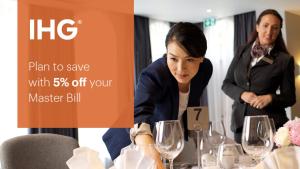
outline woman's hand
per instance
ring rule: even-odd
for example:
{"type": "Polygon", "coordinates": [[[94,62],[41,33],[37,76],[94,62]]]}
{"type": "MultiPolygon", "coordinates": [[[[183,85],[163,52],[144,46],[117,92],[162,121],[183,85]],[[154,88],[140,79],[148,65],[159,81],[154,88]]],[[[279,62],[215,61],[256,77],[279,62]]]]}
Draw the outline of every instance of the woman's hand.
{"type": "Polygon", "coordinates": [[[161,160],[159,152],[155,149],[154,144],[154,142],[151,136],[149,135],[138,135],[135,137],[135,141],[138,147],[139,146],[141,148],[145,155],[150,157],[155,160],[156,165],[156,169],[165,169],[165,168],[161,160]]]}
{"type": "Polygon", "coordinates": [[[257,97],[257,95],[255,93],[251,92],[243,92],[241,95],[241,99],[245,102],[249,104],[253,102],[257,97]]]}
{"type": "Polygon", "coordinates": [[[266,106],[272,102],[272,97],[269,93],[268,95],[264,95],[258,96],[250,102],[250,104],[253,108],[254,107],[258,109],[262,109],[266,107],[266,106]]]}
{"type": "Polygon", "coordinates": [[[160,155],[155,148],[153,144],[149,145],[136,145],[140,147],[140,149],[144,152],[145,156],[147,156],[155,160],[156,168],[157,169],[165,169],[160,157],[160,155]]]}

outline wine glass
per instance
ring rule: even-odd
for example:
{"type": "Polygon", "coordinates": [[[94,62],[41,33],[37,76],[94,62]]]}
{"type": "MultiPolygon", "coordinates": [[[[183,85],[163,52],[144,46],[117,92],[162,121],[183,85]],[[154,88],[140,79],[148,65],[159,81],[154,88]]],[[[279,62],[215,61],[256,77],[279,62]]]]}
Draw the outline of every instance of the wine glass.
{"type": "Polygon", "coordinates": [[[242,135],[242,146],[247,154],[248,154],[258,163],[261,159],[265,157],[265,155],[271,151],[273,147],[273,133],[268,116],[264,115],[259,115],[261,116],[246,116],[244,122],[243,130],[242,135]]]}
{"type": "Polygon", "coordinates": [[[218,153],[217,164],[220,169],[227,169],[238,168],[239,166],[239,158],[244,155],[243,150],[240,144],[221,144],[218,149],[218,153]]]}
{"type": "Polygon", "coordinates": [[[168,159],[170,164],[170,169],[173,169],[173,161],[180,153],[183,149],[184,145],[184,138],[182,128],[179,120],[170,120],[166,121],[161,121],[157,122],[156,121],[154,134],[155,138],[155,146],[156,148],[163,158],[168,159]]]}
{"type": "Polygon", "coordinates": [[[275,123],[273,119],[274,118],[269,118],[270,124],[273,134],[273,137],[275,135],[276,131],[275,123]]]}
{"type": "Polygon", "coordinates": [[[213,121],[215,122],[210,121],[207,133],[207,138],[210,144],[217,148],[220,144],[224,143],[226,138],[226,134],[224,125],[223,121],[213,121]]]}
{"type": "Polygon", "coordinates": [[[206,134],[206,138],[203,143],[205,144],[203,150],[202,149],[201,163],[203,168],[205,167],[216,166],[217,164],[217,154],[219,145],[223,144],[225,142],[226,138],[226,134],[224,125],[223,121],[210,121],[208,127],[207,133],[206,134]]]}
{"type": "Polygon", "coordinates": [[[269,118],[270,125],[272,130],[273,136],[272,141],[273,139],[273,146],[272,150],[276,149],[277,147],[274,142],[274,139],[276,132],[275,122],[274,122],[273,118],[269,118]]]}

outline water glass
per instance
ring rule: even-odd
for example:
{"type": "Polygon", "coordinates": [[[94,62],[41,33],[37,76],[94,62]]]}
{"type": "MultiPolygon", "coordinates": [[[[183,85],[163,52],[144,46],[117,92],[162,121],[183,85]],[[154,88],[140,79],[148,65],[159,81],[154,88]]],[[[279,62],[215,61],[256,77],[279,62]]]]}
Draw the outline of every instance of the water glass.
{"type": "Polygon", "coordinates": [[[202,153],[201,160],[202,169],[203,168],[208,167],[212,167],[217,165],[217,157],[218,147],[225,142],[226,138],[226,134],[224,125],[223,121],[211,121],[210,120],[208,129],[206,132],[206,136],[203,140],[202,145],[200,145],[200,149],[202,153]]]}
{"type": "Polygon", "coordinates": [[[240,144],[221,144],[218,149],[217,164],[220,169],[231,169],[238,168],[239,166],[239,158],[244,155],[243,150],[240,144]]]}
{"type": "Polygon", "coordinates": [[[169,120],[167,121],[160,121],[155,124],[154,136],[155,140],[155,146],[156,148],[163,158],[168,159],[170,163],[170,169],[173,169],[173,161],[180,153],[183,149],[184,145],[184,137],[181,125],[179,120],[169,120]]]}
{"type": "Polygon", "coordinates": [[[273,133],[268,116],[264,115],[260,115],[262,116],[246,116],[244,122],[243,130],[242,135],[242,146],[246,153],[250,155],[257,163],[267,154],[272,150],[273,146],[273,133]]]}

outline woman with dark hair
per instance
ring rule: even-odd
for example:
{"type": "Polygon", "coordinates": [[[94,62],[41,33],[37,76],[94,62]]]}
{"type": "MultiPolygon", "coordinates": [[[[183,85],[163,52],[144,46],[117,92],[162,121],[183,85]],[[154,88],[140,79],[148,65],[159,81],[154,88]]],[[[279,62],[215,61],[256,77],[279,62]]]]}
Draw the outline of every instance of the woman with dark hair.
{"type": "Polygon", "coordinates": [[[230,97],[234,100],[232,107],[233,110],[231,124],[231,129],[234,133],[235,141],[240,143],[244,118],[245,116],[262,115],[267,115],[274,120],[276,129],[284,124],[288,119],[286,115],[285,108],[293,105],[296,100],[295,92],[294,59],[288,52],[284,43],[281,30],[283,22],[283,19],[277,11],[272,9],[267,9],[260,14],[256,23],[256,28],[248,44],[239,48],[236,53],[233,59],[223,82],[222,90],[230,97]]]}
{"type": "MultiPolygon", "coordinates": [[[[135,93],[134,112],[134,128],[130,129],[130,134],[124,129],[109,129],[107,133],[102,137],[106,144],[111,156],[113,160],[120,154],[120,150],[131,143],[131,141],[139,145],[154,144],[151,131],[155,123],[159,121],[180,119],[182,121],[184,130],[185,138],[188,139],[187,130],[187,115],[186,111],[187,107],[191,107],[200,106],[200,98],[212,74],[212,64],[208,59],[204,58],[207,48],[207,44],[206,39],[202,31],[195,25],[191,23],[181,22],[173,26],[168,33],[166,37],[165,43],[167,51],[164,56],[151,64],[143,70],[140,76],[135,93]]],[[[156,160],[157,164],[157,168],[162,168],[159,153],[153,148],[145,152],[156,160]]]]}

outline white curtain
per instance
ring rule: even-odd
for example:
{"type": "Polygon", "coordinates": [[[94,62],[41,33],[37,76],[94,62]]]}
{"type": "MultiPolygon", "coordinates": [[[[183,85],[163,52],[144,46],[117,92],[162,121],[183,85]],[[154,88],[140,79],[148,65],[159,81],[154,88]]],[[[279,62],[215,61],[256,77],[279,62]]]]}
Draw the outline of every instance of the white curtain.
{"type": "Polygon", "coordinates": [[[233,50],[234,38],[234,21],[233,17],[227,17],[229,18],[217,19],[216,25],[203,29],[206,36],[208,44],[208,49],[206,55],[207,58],[209,58],[213,65],[213,74],[207,88],[208,90],[208,104],[210,115],[210,120],[215,121],[219,120],[223,120],[225,125],[226,133],[228,137],[233,138],[233,134],[230,130],[231,114],[232,111],[231,106],[233,102],[229,97],[225,95],[221,89],[222,83],[226,75],[227,71],[232,59],[234,54],[233,50]]]}
{"type": "Polygon", "coordinates": [[[150,39],[151,48],[152,62],[153,62],[164,55],[166,52],[165,42],[165,38],[170,28],[170,26],[169,22],[168,22],[152,19],[149,20],[150,39]]]}

